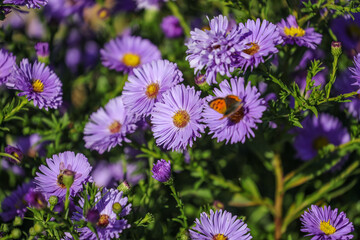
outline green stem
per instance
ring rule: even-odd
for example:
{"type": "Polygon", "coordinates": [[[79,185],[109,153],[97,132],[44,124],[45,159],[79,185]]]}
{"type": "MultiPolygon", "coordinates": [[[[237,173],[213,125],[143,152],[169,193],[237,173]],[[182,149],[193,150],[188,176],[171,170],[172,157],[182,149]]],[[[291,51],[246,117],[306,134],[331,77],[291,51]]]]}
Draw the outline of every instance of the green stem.
{"type": "Polygon", "coordinates": [[[65,219],[67,219],[68,215],[69,203],[70,203],[69,199],[70,193],[70,187],[67,187],[67,189],[65,201],[64,205],[65,215],[65,219]]]}
{"type": "Polygon", "coordinates": [[[325,87],[326,93],[326,98],[329,98],[331,89],[333,84],[334,84],[336,77],[336,73],[337,69],[338,61],[340,55],[334,55],[333,65],[331,66],[333,66],[331,76],[330,74],[330,79],[328,83],[325,87]]]}
{"type": "Polygon", "coordinates": [[[284,195],[284,184],[283,171],[281,159],[279,154],[275,154],[273,161],[274,172],[276,181],[275,202],[274,209],[275,209],[274,213],[275,231],[275,240],[280,240],[282,235],[281,228],[282,230],[282,225],[283,221],[282,216],[283,201],[284,195]]]}
{"type": "Polygon", "coordinates": [[[21,103],[18,106],[11,110],[11,112],[7,114],[4,118],[4,121],[6,121],[22,109],[29,101],[25,98],[23,98],[21,103]]]}
{"type": "Polygon", "coordinates": [[[1,153],[0,151],[0,156],[7,157],[12,159],[16,161],[17,164],[20,164],[22,162],[20,160],[10,154],[5,153],[1,153]]]}
{"type": "Polygon", "coordinates": [[[335,97],[329,98],[327,98],[323,100],[318,102],[318,105],[328,102],[342,100],[340,99],[345,99],[356,95],[359,94],[355,91],[350,93],[344,94],[342,94],[335,97]]]}
{"type": "Polygon", "coordinates": [[[186,36],[186,37],[190,37],[190,28],[186,22],[183,16],[180,12],[178,7],[175,2],[169,1],[168,0],[167,5],[168,7],[171,11],[173,15],[177,17],[183,29],[186,36]]]}
{"type": "Polygon", "coordinates": [[[183,226],[185,229],[189,229],[188,228],[187,218],[184,211],[184,203],[183,205],[182,201],[178,195],[178,193],[176,191],[173,183],[172,182],[169,186],[172,192],[172,195],[176,201],[177,202],[177,206],[180,210],[181,216],[179,217],[183,219],[183,226]]]}

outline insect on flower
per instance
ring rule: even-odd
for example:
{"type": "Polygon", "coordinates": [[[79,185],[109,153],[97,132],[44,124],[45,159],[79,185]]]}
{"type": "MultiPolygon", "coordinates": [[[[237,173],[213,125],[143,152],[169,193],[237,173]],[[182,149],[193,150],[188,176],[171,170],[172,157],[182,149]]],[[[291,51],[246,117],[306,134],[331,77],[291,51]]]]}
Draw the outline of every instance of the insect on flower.
{"type": "Polygon", "coordinates": [[[209,106],[216,111],[224,115],[223,116],[223,117],[218,120],[221,120],[227,117],[231,120],[235,120],[240,117],[238,115],[242,113],[241,109],[243,105],[244,105],[239,97],[238,97],[234,95],[228,95],[224,98],[220,97],[213,100],[209,102],[209,106]]]}

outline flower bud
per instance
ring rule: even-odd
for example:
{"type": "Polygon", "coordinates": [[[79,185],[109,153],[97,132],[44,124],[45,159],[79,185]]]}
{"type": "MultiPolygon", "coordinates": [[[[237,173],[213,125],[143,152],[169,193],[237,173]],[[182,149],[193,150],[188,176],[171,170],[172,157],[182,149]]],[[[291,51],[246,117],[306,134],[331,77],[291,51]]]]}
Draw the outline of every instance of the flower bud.
{"type": "Polygon", "coordinates": [[[38,234],[42,232],[44,228],[43,227],[40,223],[36,223],[33,228],[34,228],[34,231],[38,234]]]}
{"type": "Polygon", "coordinates": [[[210,86],[206,81],[205,75],[199,74],[195,77],[195,84],[198,85],[201,90],[206,92],[206,91],[210,90],[210,86]]]}
{"type": "Polygon", "coordinates": [[[49,44],[46,42],[39,42],[34,46],[38,59],[38,61],[43,63],[48,64],[49,62],[49,54],[50,56],[49,44]]]}
{"type": "Polygon", "coordinates": [[[331,44],[331,52],[334,57],[339,57],[342,53],[342,46],[341,42],[339,42],[333,41],[331,44]]]}
{"type": "Polygon", "coordinates": [[[16,216],[13,222],[13,226],[21,226],[23,221],[22,222],[22,218],[18,216],[16,216]]]}
{"type": "Polygon", "coordinates": [[[156,164],[154,164],[152,171],[153,175],[152,177],[158,181],[164,183],[169,181],[171,177],[171,165],[170,160],[168,163],[166,160],[160,159],[162,160],[158,160],[156,164]]]}
{"type": "Polygon", "coordinates": [[[66,188],[70,188],[72,185],[74,181],[74,178],[76,173],[73,171],[66,169],[65,169],[63,173],[63,175],[62,179],[63,183],[66,187],[66,188]]]}
{"type": "Polygon", "coordinates": [[[22,234],[20,229],[16,228],[14,228],[11,232],[11,237],[14,239],[19,239],[20,238],[22,234]]]}
{"type": "Polygon", "coordinates": [[[222,209],[223,211],[224,207],[224,204],[221,202],[217,200],[216,199],[213,203],[213,208],[216,210],[221,210],[222,209]]]}
{"type": "Polygon", "coordinates": [[[120,214],[122,210],[122,206],[121,205],[119,202],[115,202],[112,206],[112,209],[115,214],[120,214]]]}
{"type": "Polygon", "coordinates": [[[118,190],[123,192],[123,194],[128,194],[130,192],[131,188],[131,187],[126,180],[122,182],[117,188],[118,190]]]}
{"type": "Polygon", "coordinates": [[[29,230],[29,234],[32,236],[36,236],[37,234],[34,228],[35,227],[31,227],[29,230]]]}
{"type": "Polygon", "coordinates": [[[53,195],[54,196],[50,196],[49,201],[49,202],[51,206],[55,206],[58,202],[58,197],[53,195]]]}
{"type": "Polygon", "coordinates": [[[96,224],[98,221],[100,217],[100,214],[98,210],[96,209],[90,209],[87,214],[86,217],[89,223],[90,222],[94,224],[96,224]]]}

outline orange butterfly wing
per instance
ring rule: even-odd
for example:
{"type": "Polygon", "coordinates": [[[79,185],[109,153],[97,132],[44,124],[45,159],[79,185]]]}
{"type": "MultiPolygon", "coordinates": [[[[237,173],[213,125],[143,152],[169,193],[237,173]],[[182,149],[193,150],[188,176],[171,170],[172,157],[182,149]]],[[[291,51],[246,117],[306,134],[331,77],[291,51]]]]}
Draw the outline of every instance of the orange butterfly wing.
{"type": "Polygon", "coordinates": [[[209,102],[209,104],[210,108],[211,108],[218,112],[222,114],[226,114],[225,113],[227,109],[227,105],[226,102],[224,98],[217,98],[209,102]]]}

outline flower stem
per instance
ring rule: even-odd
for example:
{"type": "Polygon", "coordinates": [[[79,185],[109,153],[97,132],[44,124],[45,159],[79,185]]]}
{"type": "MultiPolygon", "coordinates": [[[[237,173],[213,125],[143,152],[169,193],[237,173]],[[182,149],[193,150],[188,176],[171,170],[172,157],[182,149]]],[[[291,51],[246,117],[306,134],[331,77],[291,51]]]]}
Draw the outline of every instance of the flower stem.
{"type": "Polygon", "coordinates": [[[274,171],[275,176],[276,180],[275,201],[275,207],[274,205],[275,210],[274,214],[275,230],[275,240],[279,240],[281,239],[282,231],[281,233],[283,219],[282,218],[282,210],[284,194],[284,186],[283,171],[281,159],[279,154],[275,154],[273,161],[274,171]]]}
{"type": "Polygon", "coordinates": [[[12,159],[16,161],[17,164],[20,164],[22,162],[20,160],[10,154],[5,153],[1,153],[0,151],[0,156],[7,157],[12,159]]]}
{"type": "Polygon", "coordinates": [[[181,216],[179,217],[183,219],[183,226],[185,229],[189,229],[188,228],[187,218],[184,211],[184,204],[183,204],[181,199],[175,189],[175,187],[173,183],[170,185],[169,186],[172,192],[172,196],[173,196],[177,203],[177,206],[180,210],[181,216]]]}
{"type": "Polygon", "coordinates": [[[68,212],[69,207],[69,203],[70,203],[69,199],[70,191],[70,187],[67,187],[66,197],[65,200],[64,207],[65,215],[65,219],[69,218],[68,217],[68,214],[69,210],[68,212]]]}
{"type": "Polygon", "coordinates": [[[326,93],[326,98],[329,98],[331,89],[333,84],[334,84],[336,77],[336,73],[337,69],[338,61],[340,55],[333,55],[334,57],[332,68],[332,72],[330,76],[330,79],[328,83],[325,87],[326,93]]]}
{"type": "Polygon", "coordinates": [[[181,26],[183,29],[186,36],[186,37],[190,37],[190,28],[186,22],[184,18],[180,12],[178,7],[174,2],[170,1],[168,1],[167,4],[168,7],[171,11],[173,15],[177,17],[179,21],[181,26]]]}
{"type": "Polygon", "coordinates": [[[4,121],[10,120],[9,119],[23,108],[29,101],[25,98],[23,98],[20,104],[13,109],[12,109],[10,113],[9,113],[4,117],[4,121]]]}

